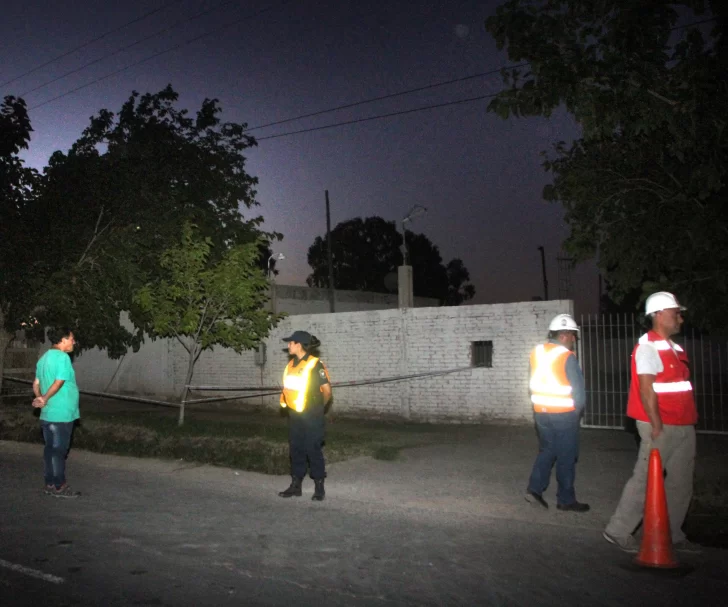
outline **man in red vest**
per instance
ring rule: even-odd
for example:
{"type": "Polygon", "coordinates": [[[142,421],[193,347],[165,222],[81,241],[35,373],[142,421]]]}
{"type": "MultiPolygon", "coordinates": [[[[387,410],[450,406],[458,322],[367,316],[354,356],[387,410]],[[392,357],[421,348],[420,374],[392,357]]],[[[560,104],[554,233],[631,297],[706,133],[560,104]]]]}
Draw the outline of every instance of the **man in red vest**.
{"type": "Polygon", "coordinates": [[[646,490],[649,453],[654,448],[658,448],[666,473],[665,484],[672,539],[675,550],[698,553],[700,548],[688,541],[681,529],[692,497],[693,477],[696,448],[695,425],[697,421],[697,411],[693,396],[688,358],[683,348],[669,338],[679,333],[683,322],[682,313],[685,309],[670,292],[658,292],[647,298],[645,312],[653,327],[639,339],[631,357],[631,381],[626,414],[635,420],[641,440],[639,454],[632,476],[624,487],[620,501],[603,534],[604,538],[626,552],[638,553],[639,545],[633,535],[643,516],[646,490]]]}

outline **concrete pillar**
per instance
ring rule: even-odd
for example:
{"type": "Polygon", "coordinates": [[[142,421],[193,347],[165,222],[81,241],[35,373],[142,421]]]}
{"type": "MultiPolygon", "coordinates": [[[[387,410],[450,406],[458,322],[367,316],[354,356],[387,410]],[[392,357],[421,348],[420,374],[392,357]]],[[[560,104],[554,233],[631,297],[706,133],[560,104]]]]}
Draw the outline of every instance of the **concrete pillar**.
{"type": "Polygon", "coordinates": [[[399,308],[413,308],[413,280],[412,267],[408,265],[398,266],[398,300],[399,308]]]}

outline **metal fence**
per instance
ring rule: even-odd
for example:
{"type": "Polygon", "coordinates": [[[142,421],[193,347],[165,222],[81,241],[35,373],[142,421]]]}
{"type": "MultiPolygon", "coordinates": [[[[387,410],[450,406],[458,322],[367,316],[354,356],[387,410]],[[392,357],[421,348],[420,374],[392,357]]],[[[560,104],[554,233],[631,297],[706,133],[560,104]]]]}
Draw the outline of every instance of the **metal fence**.
{"type": "MultiPolygon", "coordinates": [[[[5,353],[4,375],[19,377],[25,379],[33,380],[35,376],[35,368],[39,353],[39,349],[36,345],[14,340],[10,344],[5,353]]],[[[7,382],[3,382],[2,391],[2,395],[9,396],[24,395],[29,392],[29,387],[7,382]]]]}
{"type": "MultiPolygon", "coordinates": [[[[579,357],[584,371],[587,393],[587,403],[583,422],[585,426],[597,428],[624,428],[628,423],[625,414],[630,381],[630,360],[632,351],[640,336],[647,331],[635,315],[619,314],[583,315],[580,320],[579,357]]],[[[728,341],[724,338],[714,338],[689,329],[673,339],[686,349],[690,361],[691,379],[699,415],[698,432],[728,433],[728,406],[726,390],[728,386],[728,341]]]]}

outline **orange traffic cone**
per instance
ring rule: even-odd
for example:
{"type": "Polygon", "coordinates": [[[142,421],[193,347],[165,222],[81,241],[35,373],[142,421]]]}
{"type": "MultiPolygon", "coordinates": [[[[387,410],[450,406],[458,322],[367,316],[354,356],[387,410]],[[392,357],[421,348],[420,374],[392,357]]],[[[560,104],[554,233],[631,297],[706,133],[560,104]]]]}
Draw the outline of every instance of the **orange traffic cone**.
{"type": "Polygon", "coordinates": [[[635,563],[640,566],[658,568],[678,568],[679,564],[675,558],[672,544],[666,496],[664,488],[663,471],[659,449],[651,449],[648,467],[648,477],[643,525],[643,536],[640,551],[635,559],[635,563]]]}

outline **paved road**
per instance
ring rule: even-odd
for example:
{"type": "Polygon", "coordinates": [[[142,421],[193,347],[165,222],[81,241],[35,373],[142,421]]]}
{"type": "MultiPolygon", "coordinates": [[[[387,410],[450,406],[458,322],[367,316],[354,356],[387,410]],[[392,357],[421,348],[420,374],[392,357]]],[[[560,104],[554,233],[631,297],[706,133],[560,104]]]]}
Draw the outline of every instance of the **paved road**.
{"type": "MultiPolygon", "coordinates": [[[[477,434],[453,432],[453,443],[407,451],[399,461],[384,462],[363,458],[331,466],[325,503],[311,503],[312,483],[307,481],[304,498],[281,500],[275,493],[287,485],[287,478],[175,462],[116,457],[73,451],[68,461],[71,483],[85,494],[77,500],[63,500],[41,495],[41,446],[0,441],[0,513],[0,605],[153,605],[176,606],[239,605],[600,605],[604,606],[714,604],[715,597],[728,595],[728,551],[711,549],[682,560],[696,569],[679,580],[627,569],[631,559],[601,539],[601,532],[633,463],[634,442],[623,433],[585,432],[578,481],[579,498],[595,507],[585,515],[535,509],[523,500],[523,488],[536,444],[532,429],[492,426],[477,434]]],[[[553,488],[546,497],[553,502],[553,488]]]]}

